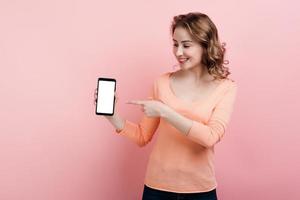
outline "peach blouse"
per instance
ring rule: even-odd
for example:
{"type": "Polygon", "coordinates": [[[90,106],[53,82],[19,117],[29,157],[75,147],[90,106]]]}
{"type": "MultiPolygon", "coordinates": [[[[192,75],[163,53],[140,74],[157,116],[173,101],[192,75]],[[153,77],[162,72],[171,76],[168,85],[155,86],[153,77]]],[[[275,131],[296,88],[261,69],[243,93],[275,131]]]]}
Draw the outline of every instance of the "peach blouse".
{"type": "Polygon", "coordinates": [[[235,82],[229,79],[224,79],[205,100],[188,103],[176,97],[170,86],[170,76],[172,72],[167,72],[160,75],[154,82],[151,89],[149,97],[163,102],[180,114],[192,120],[193,124],[187,135],[182,133],[164,119],[159,117],[148,117],[144,115],[138,124],[125,120],[125,127],[120,131],[116,131],[116,133],[127,137],[138,145],[143,146],[150,142],[154,134],[157,133],[157,139],[150,155],[144,181],[147,186],[157,189],[166,191],[183,193],[204,192],[215,189],[217,185],[214,168],[214,145],[220,141],[224,134],[232,113],[237,90],[237,86],[235,82]]]}

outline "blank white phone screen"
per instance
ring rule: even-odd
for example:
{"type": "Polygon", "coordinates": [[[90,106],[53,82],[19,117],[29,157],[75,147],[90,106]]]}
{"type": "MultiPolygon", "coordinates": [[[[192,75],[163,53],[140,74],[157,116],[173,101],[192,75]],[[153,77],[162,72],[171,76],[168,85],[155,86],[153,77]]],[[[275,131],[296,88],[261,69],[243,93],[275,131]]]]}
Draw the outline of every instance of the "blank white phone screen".
{"type": "Polygon", "coordinates": [[[97,105],[97,113],[106,113],[111,114],[113,113],[114,101],[115,83],[116,82],[112,81],[99,80],[98,88],[97,105]]]}

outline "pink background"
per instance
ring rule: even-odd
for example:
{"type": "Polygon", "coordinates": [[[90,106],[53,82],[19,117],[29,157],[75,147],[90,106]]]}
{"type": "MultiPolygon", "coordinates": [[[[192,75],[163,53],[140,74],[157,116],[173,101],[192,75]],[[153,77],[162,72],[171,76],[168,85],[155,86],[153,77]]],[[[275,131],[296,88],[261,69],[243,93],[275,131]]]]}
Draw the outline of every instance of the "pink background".
{"type": "Polygon", "coordinates": [[[298,1],[243,1],[194,1],[190,0],[180,1],[112,1],[105,2],[80,0],[40,1],[35,0],[19,1],[1,0],[0,5],[0,92],[1,96],[0,129],[0,200],[79,200],[120,199],[133,200],[141,198],[147,161],[154,141],[142,149],[126,138],[116,135],[113,128],[105,118],[94,114],[93,94],[98,76],[117,78],[117,88],[119,100],[117,109],[121,116],[134,122],[138,122],[142,114],[141,109],[124,103],[129,100],[145,98],[154,79],[162,73],[173,70],[173,65],[177,63],[172,54],[171,37],[168,32],[171,20],[174,15],[193,11],[198,11],[208,14],[218,27],[221,41],[227,43],[227,58],[230,62],[231,77],[238,82],[239,90],[232,119],[223,141],[216,146],[216,167],[218,183],[218,196],[223,200],[265,200],[300,199],[300,170],[299,87],[300,83],[299,74],[300,17],[298,1]]]}

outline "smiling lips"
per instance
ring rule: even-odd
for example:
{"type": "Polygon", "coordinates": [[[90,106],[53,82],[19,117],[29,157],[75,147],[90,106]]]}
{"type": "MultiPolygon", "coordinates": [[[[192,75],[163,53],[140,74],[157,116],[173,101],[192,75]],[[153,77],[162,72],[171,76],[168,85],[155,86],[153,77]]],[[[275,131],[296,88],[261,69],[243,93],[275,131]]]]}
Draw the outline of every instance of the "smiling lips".
{"type": "Polygon", "coordinates": [[[187,58],[181,58],[177,60],[181,63],[183,63],[189,59],[187,58]]]}

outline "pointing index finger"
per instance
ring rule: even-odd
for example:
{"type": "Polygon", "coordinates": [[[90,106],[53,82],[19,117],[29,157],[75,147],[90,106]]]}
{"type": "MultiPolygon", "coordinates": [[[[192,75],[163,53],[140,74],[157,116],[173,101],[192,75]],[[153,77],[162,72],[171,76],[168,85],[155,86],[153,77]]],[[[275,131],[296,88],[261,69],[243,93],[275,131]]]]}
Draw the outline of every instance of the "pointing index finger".
{"type": "Polygon", "coordinates": [[[128,101],[127,104],[141,105],[145,104],[141,101],[137,100],[131,100],[133,101],[128,101]]]}

